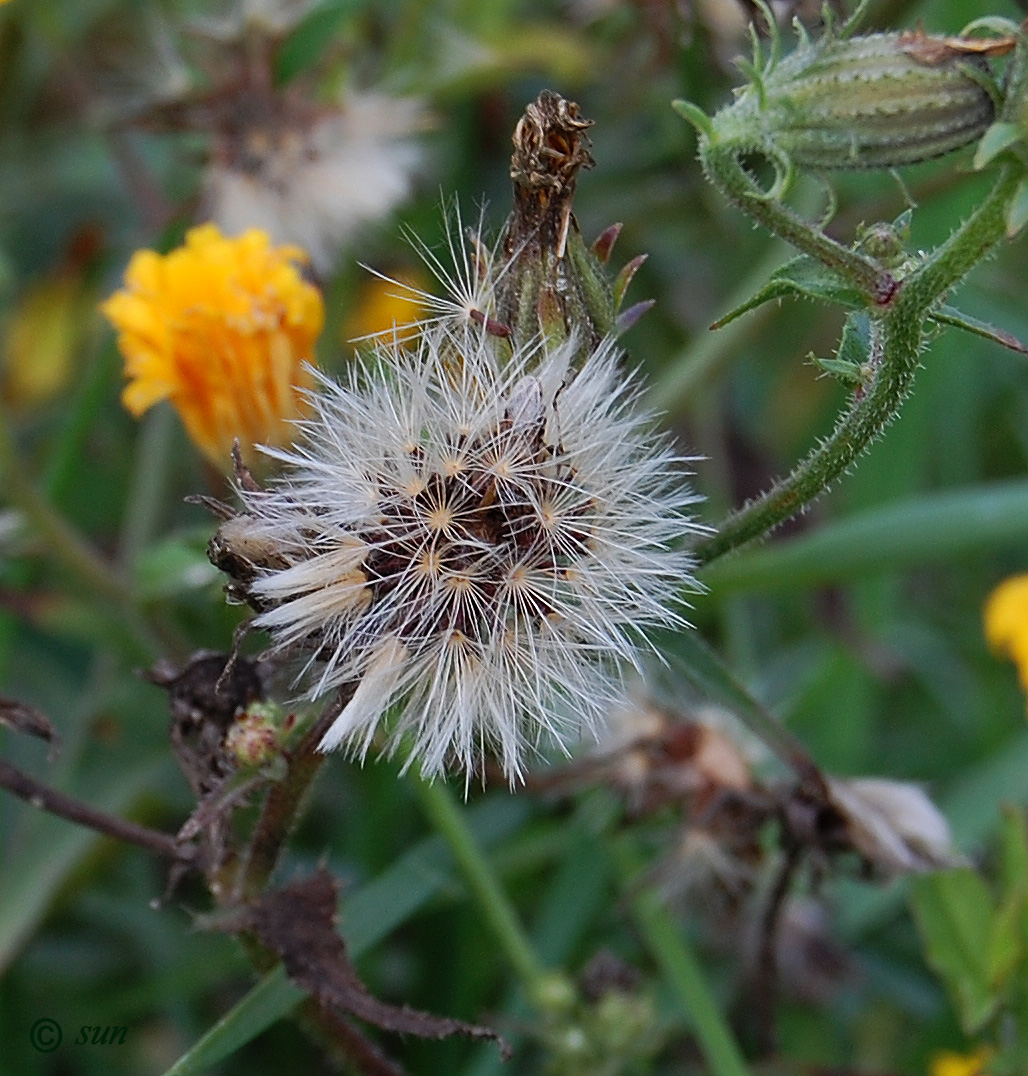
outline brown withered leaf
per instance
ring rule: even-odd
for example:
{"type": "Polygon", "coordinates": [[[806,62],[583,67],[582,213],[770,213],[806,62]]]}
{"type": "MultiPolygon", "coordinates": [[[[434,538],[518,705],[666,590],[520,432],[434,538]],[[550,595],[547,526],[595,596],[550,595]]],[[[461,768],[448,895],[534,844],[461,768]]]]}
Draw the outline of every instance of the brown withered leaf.
{"type": "Polygon", "coordinates": [[[223,747],[226,733],[239,710],[264,697],[266,668],[259,662],[246,657],[202,650],[194,653],[182,669],[165,659],[142,673],[146,680],[168,691],[171,718],[170,741],[179,765],[198,801],[198,807],[182,829],[181,839],[202,838],[205,862],[216,871],[228,855],[232,834],[229,815],[250,788],[235,789],[232,782],[236,768],[223,747]]]}
{"type": "Polygon", "coordinates": [[[16,732],[27,734],[44,740],[49,745],[49,757],[53,759],[59,747],[60,738],[56,728],[47,716],[34,707],[0,695],[0,724],[16,732]]]}
{"type": "Polygon", "coordinates": [[[1005,55],[1014,49],[1017,39],[1015,35],[987,38],[928,35],[921,29],[903,32],[900,36],[900,46],[913,60],[926,66],[938,66],[954,58],[964,56],[994,56],[1005,55]]]}
{"type": "Polygon", "coordinates": [[[262,943],[281,957],[289,977],[327,1008],[351,1015],[384,1030],[426,1038],[439,1039],[458,1034],[475,1039],[488,1039],[497,1043],[505,1061],[510,1055],[510,1048],[500,1035],[488,1028],[419,1011],[406,1006],[394,1006],[374,997],[360,980],[349,958],[344,941],[335,928],[335,913],[338,897],[338,881],[324,868],[319,868],[315,873],[266,894],[243,911],[234,924],[237,929],[253,931],[262,943]]]}

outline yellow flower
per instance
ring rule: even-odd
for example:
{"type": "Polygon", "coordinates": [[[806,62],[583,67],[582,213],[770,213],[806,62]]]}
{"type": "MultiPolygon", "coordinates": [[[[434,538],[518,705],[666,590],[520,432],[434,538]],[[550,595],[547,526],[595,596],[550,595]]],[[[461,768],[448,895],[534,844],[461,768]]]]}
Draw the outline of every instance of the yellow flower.
{"type": "Polygon", "coordinates": [[[0,385],[5,402],[14,409],[28,408],[44,403],[66,388],[74,372],[75,358],[90,325],[89,315],[96,299],[90,295],[80,275],[62,271],[29,286],[13,309],[0,344],[2,355],[2,375],[0,385]]]}
{"type": "Polygon", "coordinates": [[[994,590],[986,601],[983,614],[986,637],[991,647],[999,653],[1009,657],[1017,665],[1023,686],[1028,690],[1028,574],[1021,574],[1007,579],[994,590]]]}
{"type": "Polygon", "coordinates": [[[302,363],[313,360],[313,347],[325,321],[321,293],[302,278],[295,263],[307,260],[302,249],[292,246],[271,247],[267,234],[253,229],[235,238],[224,238],[213,224],[191,229],[184,245],[163,256],[149,249],[135,252],[125,273],[125,287],[109,298],[100,308],[116,329],[129,380],[121,399],[136,418],[165,398],[175,406],[192,440],[217,467],[226,466],[234,438],[239,437],[245,457],[256,443],[281,444],[291,440],[289,420],[300,417],[304,406],[299,389],[310,386],[313,377],[302,363]]]}
{"type": "Polygon", "coordinates": [[[932,1059],[929,1069],[929,1076],[987,1076],[984,1067],[992,1055],[992,1051],[987,1047],[982,1047],[969,1055],[959,1054],[948,1051],[939,1052],[932,1059]]]}

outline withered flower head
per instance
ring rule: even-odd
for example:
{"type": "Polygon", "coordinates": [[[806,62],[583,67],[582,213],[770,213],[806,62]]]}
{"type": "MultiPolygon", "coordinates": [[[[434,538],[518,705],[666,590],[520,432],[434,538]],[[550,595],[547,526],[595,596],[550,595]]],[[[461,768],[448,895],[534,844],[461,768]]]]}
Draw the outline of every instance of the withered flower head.
{"type": "Polygon", "coordinates": [[[840,814],[845,826],[847,840],[872,866],[886,876],[910,872],[941,869],[958,865],[963,861],[955,848],[947,821],[923,790],[915,784],[880,778],[830,778],[827,783],[830,803],[840,814]]]}
{"type": "Polygon", "coordinates": [[[212,545],[212,558],[235,578],[233,591],[259,611],[256,624],[269,630],[278,648],[304,654],[314,696],[356,682],[356,693],[321,742],[325,750],[344,745],[363,757],[387,716],[393,747],[406,735],[424,773],[438,773],[451,755],[468,772],[486,751],[496,753],[508,778],[520,777],[526,748],[549,736],[563,741],[597,725],[620,692],[620,665],[635,662],[643,629],[677,622],[674,600],[691,581],[689,556],[672,547],[693,526],[683,510],[696,499],[682,481],[673,450],[635,405],[638,383],[618,368],[618,352],[607,342],[575,374],[568,373],[575,340],[550,351],[537,344],[503,360],[485,327],[441,322],[424,329],[411,350],[386,339],[354,367],[342,386],[323,379],[298,446],[274,453],[288,468],[268,492],[241,490],[245,513],[224,523],[212,545]]]}
{"type": "Polygon", "coordinates": [[[243,0],[192,25],[189,37],[167,45],[164,51],[183,52],[177,79],[133,117],[137,124],[153,131],[195,131],[209,138],[199,210],[200,218],[213,220],[227,235],[258,227],[277,242],[300,244],[308,252],[315,270],[323,275],[333,268],[343,248],[361,228],[384,217],[410,194],[424,156],[417,136],[429,126],[428,110],[420,100],[352,87],[328,96],[318,89],[319,71],[314,67],[281,86],[276,79],[276,62],[288,29],[312,6],[305,0],[243,0]],[[183,83],[182,70],[191,71],[183,83]]]}
{"type": "Polygon", "coordinates": [[[310,253],[314,266],[323,273],[331,269],[342,247],[366,224],[383,218],[410,194],[423,153],[413,136],[426,126],[426,112],[419,101],[373,93],[350,93],[336,104],[315,109],[272,100],[262,116],[255,115],[239,101],[240,113],[215,132],[212,160],[206,174],[204,200],[207,214],[229,234],[257,226],[277,240],[300,243],[310,253]]]}

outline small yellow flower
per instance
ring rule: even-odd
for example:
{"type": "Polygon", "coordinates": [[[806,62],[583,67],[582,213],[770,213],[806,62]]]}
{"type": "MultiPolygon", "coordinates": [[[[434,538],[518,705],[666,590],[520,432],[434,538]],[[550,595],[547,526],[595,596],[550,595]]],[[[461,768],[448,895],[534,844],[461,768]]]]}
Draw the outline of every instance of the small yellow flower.
{"type": "Polygon", "coordinates": [[[1008,657],[1017,665],[1022,684],[1028,691],[1028,574],[1021,574],[1007,579],[994,590],[986,601],[983,614],[986,637],[990,645],[995,651],[1008,657]]]}
{"type": "Polygon", "coordinates": [[[351,343],[363,338],[396,330],[398,340],[403,341],[414,335],[416,323],[425,316],[426,306],[419,298],[427,284],[423,274],[407,271],[399,271],[390,279],[376,276],[366,281],[358,291],[353,309],[344,322],[341,333],[344,342],[351,343]]]}
{"type": "Polygon", "coordinates": [[[307,260],[303,250],[294,246],[271,247],[267,234],[253,229],[235,238],[224,238],[215,225],[207,224],[190,230],[184,245],[163,256],[147,249],[134,253],[125,274],[125,286],[100,307],[118,331],[118,345],[126,361],[127,384],[121,399],[136,418],[165,398],[175,406],[192,440],[217,467],[226,466],[234,439],[238,437],[245,457],[256,443],[283,444],[291,440],[289,420],[299,417],[305,407],[299,390],[312,384],[311,372],[302,364],[313,361],[313,347],[325,321],[321,293],[302,278],[295,263],[307,260]]]}
{"type": "Polygon", "coordinates": [[[27,288],[12,310],[0,344],[2,371],[0,378],[0,392],[11,409],[30,408],[44,403],[66,388],[74,373],[75,359],[90,325],[89,315],[95,302],[79,274],[63,272],[46,277],[27,288]]]}
{"type": "Polygon", "coordinates": [[[929,1076],[987,1076],[984,1067],[992,1056],[992,1051],[987,1047],[982,1047],[971,1054],[967,1055],[946,1051],[939,1052],[933,1057],[929,1067],[929,1076]]]}

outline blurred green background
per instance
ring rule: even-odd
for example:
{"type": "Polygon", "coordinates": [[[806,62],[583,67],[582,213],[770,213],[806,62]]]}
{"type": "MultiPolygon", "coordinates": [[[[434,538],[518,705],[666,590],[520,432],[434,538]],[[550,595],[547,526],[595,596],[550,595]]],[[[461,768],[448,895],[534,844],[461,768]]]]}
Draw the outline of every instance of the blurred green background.
{"type": "MultiPolygon", "coordinates": [[[[707,328],[787,255],[706,186],[694,159],[694,133],[668,106],[678,96],[715,110],[739,79],[731,60],[744,50],[744,6],[725,0],[572,0],[550,4],[496,0],[323,0],[295,24],[278,59],[283,87],[318,66],[319,85],[373,86],[422,98],[432,114],[412,199],[350,241],[324,284],[328,319],[319,360],[329,372],[346,365],[345,333],[368,279],[357,262],[395,273],[419,268],[400,223],[434,246],[441,241],[440,191],[499,231],[508,205],[510,134],[525,105],[546,85],[577,101],[591,120],[595,169],[580,176],[575,212],[587,240],[621,220],[614,265],[648,252],[631,294],[657,303],[623,341],[690,455],[708,522],[759,491],[829,430],[845,393],[804,358],[831,354],[843,315],[802,301],[768,305],[715,335],[707,328]]],[[[691,619],[752,690],[804,741],[819,764],[837,775],[873,774],[926,783],[968,855],[987,856],[1004,803],[1028,798],[1028,727],[1014,669],[985,649],[981,604],[998,580],[1028,568],[1028,371],[1024,357],[949,331],[933,342],[903,414],[850,477],[763,547],[712,567],[691,619]]],[[[0,324],[5,402],[24,477],[128,574],[148,613],[187,647],[227,649],[237,619],[202,551],[213,524],[183,498],[212,484],[170,410],[159,407],[138,424],[120,407],[121,361],[95,304],[116,287],[133,249],[174,245],[192,219],[206,144],[203,132],[162,132],[124,121],[146,106],[161,42],[189,40],[188,19],[207,13],[201,4],[14,0],[0,7],[0,324]],[[17,385],[29,367],[51,383],[35,395],[17,385]]],[[[0,792],[0,1074],[161,1074],[251,985],[249,966],[230,938],[192,929],[204,894],[189,884],[158,911],[166,870],[149,856],[35,811],[0,792]],[[33,1050],[27,1030],[44,1015],[63,1024],[66,1043],[52,1055],[33,1050]],[[129,1026],[124,1046],[71,1046],[82,1024],[129,1026]]],[[[165,697],[135,673],[160,655],[129,619],[61,569],[13,508],[0,511],[0,693],[39,706],[59,726],[64,746],[50,765],[41,746],[0,729],[3,756],[91,803],[174,832],[190,811],[190,794],[168,751],[165,697]]],[[[933,1050],[964,1044],[944,990],[927,966],[900,887],[827,880],[833,937],[850,952],[845,976],[818,997],[785,999],[781,1022],[782,1073],[812,1065],[873,1073],[923,1073],[933,1050]]],[[[647,959],[625,917],[601,817],[500,789],[478,796],[493,860],[546,959],[576,971],[602,946],[647,969],[647,959]]],[[[510,975],[444,857],[433,852],[412,876],[439,870],[433,893],[358,962],[367,983],[384,998],[478,1021],[510,1004],[510,975]]],[[[360,767],[332,758],[291,850],[286,875],[323,857],[352,893],[393,866],[429,832],[412,795],[387,762],[360,767]]],[[[915,201],[912,246],[933,246],[977,203],[988,180],[969,173],[967,152],[903,172],[915,201]]],[[[1028,339],[1023,241],[981,266],[961,291],[961,308],[1028,339]]],[[[1024,15],[1004,0],[885,0],[872,6],[871,25],[951,32],[981,14],[1024,15]]],[[[284,1020],[215,1069],[226,1074],[330,1071],[319,1050],[284,1020]]],[[[418,1076],[483,1075],[501,1070],[493,1047],[382,1038],[387,1050],[418,1076]]],[[[849,238],[859,222],[893,219],[907,203],[892,177],[860,173],[833,179],[841,206],[830,231],[849,238]]],[[[728,1008],[738,984],[738,959],[726,941],[685,921],[728,1008]]],[[[649,1071],[668,1075],[703,1071],[675,1036],[649,1071]]],[[[793,200],[814,215],[825,197],[816,183],[804,180],[793,200]]],[[[529,1049],[503,1071],[540,1073],[543,1060],[529,1049]]],[[[670,1029],[683,1020],[656,986],[670,1029]]],[[[516,1030],[528,1014],[515,1006],[501,1026],[516,1030]]]]}

